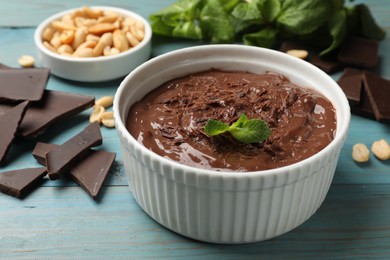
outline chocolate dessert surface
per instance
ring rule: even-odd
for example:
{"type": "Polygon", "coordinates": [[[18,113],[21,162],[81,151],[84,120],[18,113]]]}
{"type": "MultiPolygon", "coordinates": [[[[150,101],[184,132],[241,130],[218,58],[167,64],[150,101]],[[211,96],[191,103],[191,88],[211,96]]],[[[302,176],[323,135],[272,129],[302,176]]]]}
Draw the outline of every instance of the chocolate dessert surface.
{"type": "Polygon", "coordinates": [[[190,166],[216,170],[231,171],[255,171],[282,167],[305,159],[317,153],[325,147],[333,140],[336,128],[336,118],[333,106],[325,97],[306,86],[296,86],[284,76],[272,73],[258,74],[237,71],[233,72],[214,70],[209,70],[169,81],[157,88],[131,107],[127,120],[127,128],[134,137],[147,148],[160,155],[190,166]],[[243,112],[250,118],[263,119],[272,131],[269,137],[265,142],[246,144],[241,143],[228,134],[210,137],[202,130],[209,119],[219,120],[230,125],[238,119],[243,112]]]}

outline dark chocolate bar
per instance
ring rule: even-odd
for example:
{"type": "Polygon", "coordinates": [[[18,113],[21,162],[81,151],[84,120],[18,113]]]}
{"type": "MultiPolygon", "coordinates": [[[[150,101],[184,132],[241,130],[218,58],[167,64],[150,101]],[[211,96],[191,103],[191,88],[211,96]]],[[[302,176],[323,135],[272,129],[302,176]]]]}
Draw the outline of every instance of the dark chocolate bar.
{"type": "Polygon", "coordinates": [[[5,67],[0,70],[0,100],[23,101],[21,100],[37,101],[41,99],[45,89],[50,74],[50,70],[46,68],[13,69],[8,69],[5,67]]]}
{"type": "MultiPolygon", "coordinates": [[[[33,138],[43,133],[50,125],[63,119],[77,114],[93,106],[94,104],[94,97],[77,94],[62,92],[58,91],[46,90],[41,101],[35,102],[31,102],[29,107],[21,123],[18,135],[25,138],[33,138]]],[[[0,115],[12,108],[12,105],[8,104],[0,104],[0,115]]]]}
{"type": "Polygon", "coordinates": [[[29,103],[28,101],[24,101],[6,112],[0,116],[0,164],[4,163],[5,158],[10,146],[14,139],[18,130],[23,117],[27,109],[29,103]]]}
{"type": "Polygon", "coordinates": [[[12,196],[19,198],[23,198],[36,187],[46,174],[46,167],[41,167],[37,168],[30,168],[14,170],[4,172],[0,172],[0,192],[12,196]]]}
{"type": "MultiPolygon", "coordinates": [[[[102,186],[116,157],[117,154],[101,150],[90,150],[88,155],[81,160],[80,160],[69,170],[69,174],[72,179],[77,183],[94,199],[96,199],[100,192],[102,186]]],[[[45,158],[47,153],[59,145],[38,142],[35,147],[33,153],[34,158],[41,164],[45,166],[45,158]]]]}
{"type": "Polygon", "coordinates": [[[354,37],[350,36],[352,37],[348,37],[341,47],[338,54],[338,60],[343,63],[349,65],[365,68],[372,68],[378,64],[379,58],[378,54],[379,50],[378,41],[359,37],[354,37]]]}
{"type": "Polygon", "coordinates": [[[382,122],[390,123],[390,81],[381,77],[373,72],[365,71],[363,75],[364,87],[368,97],[374,113],[375,117],[377,121],[382,122]]]}
{"type": "Polygon", "coordinates": [[[351,106],[355,106],[359,104],[360,102],[362,89],[363,75],[363,71],[355,69],[350,68],[346,68],[341,76],[337,82],[344,92],[351,106]]]}
{"type": "Polygon", "coordinates": [[[100,130],[100,126],[98,122],[95,122],[88,125],[84,130],[61,145],[56,147],[46,154],[46,166],[48,170],[48,175],[50,179],[58,179],[61,173],[62,174],[69,171],[76,163],[87,155],[89,151],[89,148],[103,144],[102,143],[102,138],[100,130]]]}

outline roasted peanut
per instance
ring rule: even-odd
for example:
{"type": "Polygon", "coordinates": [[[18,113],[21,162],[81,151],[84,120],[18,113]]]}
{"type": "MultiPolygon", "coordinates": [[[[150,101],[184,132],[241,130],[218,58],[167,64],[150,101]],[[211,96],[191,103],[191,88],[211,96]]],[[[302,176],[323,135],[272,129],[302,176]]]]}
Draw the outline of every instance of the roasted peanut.
{"type": "Polygon", "coordinates": [[[111,128],[115,126],[114,115],[113,117],[113,112],[104,112],[101,116],[102,120],[102,124],[107,127],[111,128]]]}
{"type": "Polygon", "coordinates": [[[48,41],[49,42],[52,38],[55,32],[55,30],[51,27],[50,26],[46,28],[45,29],[42,34],[42,38],[44,41],[48,41]]]}
{"type": "Polygon", "coordinates": [[[63,16],[57,20],[52,22],[42,33],[42,41],[45,47],[52,51],[60,54],[69,56],[71,54],[75,57],[90,57],[90,49],[93,49],[93,57],[102,56],[115,55],[139,44],[145,36],[145,24],[141,21],[132,17],[124,17],[115,11],[111,10],[100,10],[85,6],[63,16]],[[102,36],[108,33],[112,36],[106,36],[102,36]]]}
{"type": "Polygon", "coordinates": [[[130,32],[126,32],[126,37],[131,47],[134,47],[138,45],[139,43],[138,39],[130,32]]]}
{"type": "Polygon", "coordinates": [[[32,56],[28,55],[23,55],[18,59],[18,63],[23,67],[33,67],[35,62],[35,60],[32,56]]]}
{"type": "Polygon", "coordinates": [[[110,46],[106,46],[103,51],[103,55],[105,56],[109,56],[117,54],[121,53],[120,52],[119,50],[115,48],[111,48],[110,46]]]}
{"type": "Polygon", "coordinates": [[[59,46],[57,50],[58,53],[61,54],[66,54],[64,53],[72,54],[74,50],[73,49],[70,45],[66,44],[62,44],[64,45],[59,46]]]}
{"type": "Polygon", "coordinates": [[[125,51],[129,49],[129,44],[127,39],[123,32],[120,30],[118,29],[113,32],[113,46],[119,50],[121,52],[125,51]]]}
{"type": "Polygon", "coordinates": [[[95,35],[101,35],[107,32],[112,32],[117,29],[117,27],[111,23],[98,23],[88,28],[88,32],[95,35]]]}
{"type": "Polygon", "coordinates": [[[103,15],[103,10],[89,8],[88,6],[84,6],[83,5],[82,10],[86,15],[87,17],[92,18],[96,18],[94,19],[98,18],[103,15]]]}
{"type": "Polygon", "coordinates": [[[81,58],[94,57],[93,53],[93,49],[91,48],[85,47],[87,48],[81,48],[79,47],[73,54],[73,56],[79,57],[81,58]]]}
{"type": "Polygon", "coordinates": [[[370,153],[366,145],[364,144],[358,143],[353,146],[352,155],[353,159],[357,162],[361,163],[366,162],[369,160],[370,153]]]}
{"type": "Polygon", "coordinates": [[[95,101],[95,105],[101,106],[105,108],[111,107],[113,103],[114,97],[112,96],[104,96],[99,99],[95,101]]]}
{"type": "Polygon", "coordinates": [[[60,41],[64,44],[71,44],[73,42],[74,38],[75,35],[74,30],[64,30],[60,35],[59,37],[60,41]]]}
{"type": "Polygon", "coordinates": [[[99,105],[95,105],[93,108],[93,111],[90,116],[89,121],[91,123],[95,122],[96,121],[100,123],[102,122],[102,115],[105,111],[104,107],[103,107],[99,105]]]}
{"type": "Polygon", "coordinates": [[[288,50],[286,53],[292,56],[302,59],[306,59],[308,56],[308,51],[304,50],[296,49],[290,49],[292,50],[288,50]]]}
{"type": "Polygon", "coordinates": [[[93,52],[94,56],[98,56],[102,55],[103,52],[105,47],[107,46],[111,46],[113,42],[113,37],[112,33],[104,33],[100,38],[96,46],[94,47],[93,52]]]}
{"type": "Polygon", "coordinates": [[[72,42],[72,46],[75,50],[79,46],[84,42],[85,42],[87,33],[85,28],[81,27],[83,28],[79,28],[75,31],[73,43],[72,42]]]}
{"type": "Polygon", "coordinates": [[[378,141],[375,141],[372,145],[371,149],[374,154],[378,159],[382,160],[386,160],[390,158],[390,147],[386,140],[382,139],[378,141]]]}

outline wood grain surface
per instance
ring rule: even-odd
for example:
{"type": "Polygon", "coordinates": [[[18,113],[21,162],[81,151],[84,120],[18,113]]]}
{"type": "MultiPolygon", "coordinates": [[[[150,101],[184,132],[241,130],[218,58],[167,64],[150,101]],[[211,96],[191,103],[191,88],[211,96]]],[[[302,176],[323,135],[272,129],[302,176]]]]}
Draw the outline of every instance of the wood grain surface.
{"type": "MultiPolygon", "coordinates": [[[[124,172],[118,138],[114,129],[101,128],[104,141],[102,149],[118,153],[114,166],[103,189],[101,198],[95,202],[79,187],[73,183],[64,181],[46,181],[26,198],[21,200],[0,193],[0,259],[368,259],[390,259],[390,161],[382,162],[372,157],[369,164],[359,165],[351,159],[352,145],[358,142],[370,145],[373,141],[384,138],[390,142],[390,126],[353,115],[349,135],[342,151],[331,188],[323,204],[313,217],[295,230],[269,241],[244,245],[217,245],[198,242],[178,235],[157,224],[140,208],[130,193],[124,172]]],[[[35,1],[19,0],[8,1],[0,0],[0,63],[13,67],[18,67],[17,58],[24,54],[34,55],[40,67],[33,39],[34,30],[40,21],[57,12],[85,5],[108,5],[126,8],[136,12],[147,18],[149,14],[171,4],[175,0],[104,0],[89,1],[71,0],[64,1],[44,0],[35,1]]],[[[368,4],[377,21],[387,32],[386,39],[380,43],[380,64],[377,73],[390,80],[390,0],[367,0],[352,2],[368,4]]],[[[51,76],[46,88],[97,96],[114,95],[122,79],[98,83],[83,83],[70,81],[51,76]]],[[[86,111],[54,126],[49,131],[38,139],[44,142],[62,143],[85,127],[91,110],[86,111]]],[[[30,154],[37,140],[19,141],[10,150],[10,160],[6,167],[1,167],[0,171],[39,166],[30,154]]],[[[207,43],[198,41],[180,40],[154,36],[152,56],[157,56],[172,50],[207,43]]],[[[332,78],[337,79],[341,74],[334,74],[332,78]]]]}

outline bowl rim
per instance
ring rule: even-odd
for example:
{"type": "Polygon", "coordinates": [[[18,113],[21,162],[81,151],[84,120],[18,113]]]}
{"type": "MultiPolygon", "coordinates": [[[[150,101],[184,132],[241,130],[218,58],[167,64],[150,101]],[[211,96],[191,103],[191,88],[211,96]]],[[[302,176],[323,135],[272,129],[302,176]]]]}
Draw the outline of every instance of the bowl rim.
{"type": "MultiPolygon", "coordinates": [[[[351,115],[348,101],[344,93],[337,83],[327,74],[317,67],[303,60],[276,50],[259,47],[236,44],[211,44],[206,45],[187,47],[169,52],[155,57],[140,65],[126,76],[120,84],[115,94],[113,107],[115,122],[115,126],[121,139],[124,138],[136,148],[149,157],[151,161],[158,160],[164,165],[168,165],[175,169],[179,169],[186,173],[191,172],[197,175],[211,176],[217,178],[251,178],[278,175],[293,171],[313,161],[318,162],[323,155],[331,152],[343,144],[348,133],[351,115]],[[286,166],[266,170],[254,171],[246,171],[240,174],[242,172],[205,169],[183,164],[173,160],[161,156],[148,149],[136,140],[128,131],[122,119],[119,104],[121,98],[123,97],[126,86],[132,77],[140,71],[145,70],[149,65],[160,61],[172,56],[195,52],[205,50],[224,48],[235,50],[250,49],[262,52],[268,52],[272,55],[283,56],[284,58],[310,68],[327,80],[327,82],[335,87],[342,100],[342,104],[341,108],[344,108],[343,115],[346,116],[342,118],[343,124],[339,127],[339,119],[336,119],[337,122],[335,134],[335,138],[325,147],[315,154],[305,159],[286,166]]],[[[317,89],[315,90],[324,95],[317,89]]],[[[334,105],[333,101],[328,100],[334,105]]]]}
{"type": "Polygon", "coordinates": [[[110,6],[102,6],[87,6],[90,8],[97,9],[110,10],[115,11],[124,16],[130,16],[142,21],[145,26],[145,35],[143,40],[136,46],[132,48],[121,53],[109,56],[87,57],[83,58],[77,57],[70,57],[53,52],[48,49],[43,45],[42,36],[43,31],[51,22],[60,18],[65,15],[77,10],[81,9],[82,7],[73,8],[62,11],[54,14],[43,20],[36,28],[34,34],[34,41],[37,48],[47,55],[57,59],[66,61],[71,62],[79,63],[100,62],[114,60],[118,58],[125,57],[134,53],[141,49],[151,41],[152,35],[152,31],[151,27],[149,23],[145,18],[138,14],[130,10],[122,8],[110,6]]]}

